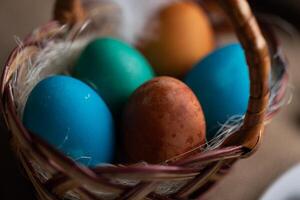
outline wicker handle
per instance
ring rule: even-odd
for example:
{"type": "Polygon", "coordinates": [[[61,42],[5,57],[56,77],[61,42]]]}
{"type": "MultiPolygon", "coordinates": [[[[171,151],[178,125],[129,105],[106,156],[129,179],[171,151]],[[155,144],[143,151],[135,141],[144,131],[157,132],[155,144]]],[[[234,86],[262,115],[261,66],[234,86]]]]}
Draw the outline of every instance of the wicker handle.
{"type": "Polygon", "coordinates": [[[80,0],[56,0],[55,6],[54,9],[54,17],[53,15],[54,20],[56,20],[64,24],[70,24],[72,25],[76,23],[84,20],[86,16],[85,12],[83,8],[80,0]]]}
{"type": "Polygon", "coordinates": [[[235,31],[245,51],[250,74],[251,85],[250,86],[250,97],[247,111],[242,128],[235,134],[228,138],[225,144],[228,145],[238,145],[240,144],[248,148],[253,149],[256,145],[264,127],[264,119],[269,99],[269,78],[271,62],[267,44],[255,18],[246,0],[218,0],[234,25],[235,31]]]}
{"type": "MultiPolygon", "coordinates": [[[[256,145],[262,131],[265,113],[268,104],[269,92],[269,87],[268,83],[269,79],[270,63],[270,58],[266,42],[260,30],[256,20],[246,0],[219,0],[219,2],[231,20],[235,28],[238,37],[242,45],[245,50],[250,73],[251,85],[250,98],[247,113],[245,117],[243,126],[238,132],[227,139],[224,145],[242,145],[252,150],[256,145]]],[[[60,22],[73,24],[77,21],[83,20],[85,16],[80,0],[57,0],[55,7],[55,14],[54,18],[60,22]]]]}

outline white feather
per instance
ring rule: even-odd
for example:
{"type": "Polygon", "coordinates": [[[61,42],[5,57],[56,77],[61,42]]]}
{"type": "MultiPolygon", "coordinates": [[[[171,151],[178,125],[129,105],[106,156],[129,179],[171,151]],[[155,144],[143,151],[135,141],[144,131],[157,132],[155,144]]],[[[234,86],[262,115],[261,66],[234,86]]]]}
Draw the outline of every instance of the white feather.
{"type": "Polygon", "coordinates": [[[134,44],[141,38],[146,36],[150,33],[144,30],[160,10],[166,6],[178,0],[104,0],[95,0],[101,3],[102,2],[111,2],[117,4],[120,9],[120,13],[115,13],[119,15],[118,34],[121,38],[129,43],[134,44]]]}

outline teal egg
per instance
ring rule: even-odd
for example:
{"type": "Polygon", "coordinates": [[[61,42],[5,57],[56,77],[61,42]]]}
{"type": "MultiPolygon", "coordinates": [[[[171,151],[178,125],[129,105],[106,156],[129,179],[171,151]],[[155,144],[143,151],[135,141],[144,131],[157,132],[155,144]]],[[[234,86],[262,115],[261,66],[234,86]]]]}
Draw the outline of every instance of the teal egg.
{"type": "Polygon", "coordinates": [[[154,76],[153,70],[147,61],[136,49],[121,41],[113,38],[99,38],[88,44],[88,45],[82,53],[74,68],[73,76],[87,83],[93,87],[109,106],[113,113],[117,113],[121,110],[131,94],[140,86],[147,81],[153,78],[154,76]]]}
{"type": "Polygon", "coordinates": [[[95,166],[102,163],[109,163],[113,162],[115,144],[114,125],[112,116],[107,106],[98,94],[94,90],[84,83],[71,77],[63,76],[53,76],[43,80],[36,85],[30,94],[26,103],[23,118],[23,124],[29,131],[35,134],[66,155],[81,164],[87,166],[95,166]]]}
{"type": "Polygon", "coordinates": [[[206,120],[207,128],[207,138],[209,140],[216,136],[217,132],[220,128],[230,117],[238,115],[244,115],[247,109],[250,92],[250,87],[249,72],[244,52],[240,44],[231,44],[216,50],[195,65],[193,69],[189,72],[185,78],[185,82],[195,93],[202,106],[206,120]]]}

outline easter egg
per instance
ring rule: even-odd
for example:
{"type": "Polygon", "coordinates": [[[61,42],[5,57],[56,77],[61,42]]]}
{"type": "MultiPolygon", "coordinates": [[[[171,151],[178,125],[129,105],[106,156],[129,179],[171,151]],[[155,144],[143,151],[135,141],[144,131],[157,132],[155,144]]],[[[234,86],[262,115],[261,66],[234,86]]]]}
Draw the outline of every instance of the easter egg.
{"type": "Polygon", "coordinates": [[[25,127],[31,132],[47,142],[61,152],[75,161],[86,166],[95,166],[102,163],[111,163],[114,155],[114,126],[112,116],[108,108],[104,102],[94,90],[84,83],[76,79],[65,76],[53,76],[43,80],[36,85],[30,94],[27,100],[23,116],[23,122],[25,127]]]}
{"type": "Polygon", "coordinates": [[[154,77],[153,71],[151,67],[144,57],[135,49],[127,44],[119,40],[111,38],[101,38],[93,41],[86,47],[75,66],[73,76],[91,85],[105,101],[114,113],[119,112],[129,97],[134,91],[137,88],[145,82],[154,77]]]}
{"type": "Polygon", "coordinates": [[[141,51],[149,61],[154,68],[156,73],[159,75],[165,75],[177,77],[182,77],[185,73],[191,69],[194,63],[212,51],[215,45],[214,34],[208,18],[202,8],[195,3],[191,2],[176,2],[165,8],[160,12],[157,21],[157,25],[153,29],[153,36],[145,39],[139,43],[139,47],[141,51]]]}
{"type": "Polygon", "coordinates": [[[248,101],[250,93],[250,86],[249,73],[243,49],[239,44],[230,44],[215,51],[203,59],[189,72],[185,78],[185,82],[195,93],[202,105],[205,116],[207,128],[207,138],[211,139],[216,135],[222,124],[223,124],[233,116],[244,115],[247,109],[248,101]]]}
{"type": "Polygon", "coordinates": [[[158,163],[174,157],[193,149],[197,147],[205,142],[205,121],[201,106],[193,92],[182,82],[174,78],[168,77],[158,77],[146,83],[137,89],[130,99],[126,106],[122,120],[122,132],[124,151],[129,162],[146,161],[150,163],[158,163]]]}

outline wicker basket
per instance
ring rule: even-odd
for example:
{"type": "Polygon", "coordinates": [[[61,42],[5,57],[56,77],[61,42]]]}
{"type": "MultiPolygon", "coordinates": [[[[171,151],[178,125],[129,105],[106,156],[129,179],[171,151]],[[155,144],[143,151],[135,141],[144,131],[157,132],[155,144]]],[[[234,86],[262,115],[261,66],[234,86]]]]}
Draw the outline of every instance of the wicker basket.
{"type": "MultiPolygon", "coordinates": [[[[46,25],[24,40],[24,44],[13,51],[6,64],[1,79],[1,106],[7,126],[11,133],[13,147],[24,168],[35,188],[39,198],[44,200],[73,199],[129,199],[133,200],[142,199],[159,199],[163,200],[180,199],[188,199],[192,196],[200,196],[207,191],[217,181],[224,175],[236,160],[249,156],[254,152],[261,140],[269,97],[269,86],[270,60],[269,51],[265,40],[246,0],[220,0],[219,3],[227,14],[235,29],[238,37],[246,52],[247,60],[250,69],[251,93],[248,110],[241,128],[227,139],[219,149],[195,154],[161,165],[143,165],[139,164],[127,166],[120,165],[100,167],[92,169],[80,166],[68,158],[64,156],[25,129],[17,115],[14,102],[11,78],[17,67],[17,62],[24,62],[28,56],[37,52],[43,46],[41,42],[44,38],[51,37],[57,24],[53,22],[46,25]],[[171,187],[170,183],[177,188],[164,193],[159,192],[162,187],[171,187]],[[123,180],[131,180],[130,185],[123,180]]],[[[55,19],[63,23],[75,24],[85,18],[85,11],[78,0],[57,0],[55,15],[55,19]]]]}

